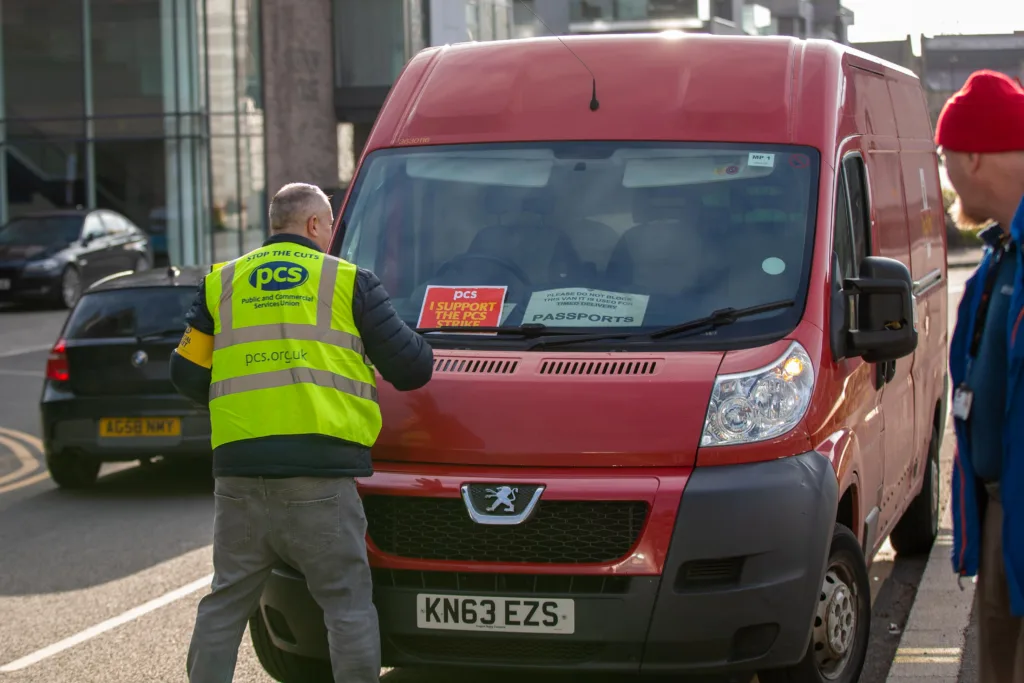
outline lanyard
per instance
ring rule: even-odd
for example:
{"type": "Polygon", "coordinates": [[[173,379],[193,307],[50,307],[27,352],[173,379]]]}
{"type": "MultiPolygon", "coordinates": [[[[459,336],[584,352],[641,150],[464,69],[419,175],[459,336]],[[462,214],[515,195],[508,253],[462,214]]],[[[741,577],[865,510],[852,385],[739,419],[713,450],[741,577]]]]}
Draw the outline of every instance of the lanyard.
{"type": "Polygon", "coordinates": [[[1007,251],[1007,239],[1004,235],[995,251],[993,263],[991,264],[987,273],[978,308],[975,315],[972,337],[968,355],[969,361],[976,357],[980,346],[991,298],[998,275],[1001,262],[1007,251]]]}

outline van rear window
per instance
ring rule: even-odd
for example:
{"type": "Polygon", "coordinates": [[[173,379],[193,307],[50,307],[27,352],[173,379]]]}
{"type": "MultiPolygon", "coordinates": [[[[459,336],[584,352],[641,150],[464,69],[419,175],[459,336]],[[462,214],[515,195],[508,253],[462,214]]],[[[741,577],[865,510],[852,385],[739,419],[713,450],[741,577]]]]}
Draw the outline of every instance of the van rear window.
{"type": "Polygon", "coordinates": [[[68,320],[64,335],[69,340],[134,337],[154,335],[173,337],[184,332],[186,326],[185,317],[195,296],[195,289],[184,287],[147,287],[135,289],[111,290],[90,293],[83,296],[68,320]]]}
{"type": "Polygon", "coordinates": [[[724,308],[739,308],[788,299],[797,299],[797,306],[756,316],[723,330],[721,334],[763,333],[795,323],[802,311],[808,275],[816,202],[819,156],[813,148],[771,145],[581,142],[441,146],[379,150],[367,157],[344,214],[346,229],[338,256],[377,273],[405,322],[422,329],[453,326],[516,326],[530,323],[587,332],[624,329],[644,330],[688,321],[724,308]]]}

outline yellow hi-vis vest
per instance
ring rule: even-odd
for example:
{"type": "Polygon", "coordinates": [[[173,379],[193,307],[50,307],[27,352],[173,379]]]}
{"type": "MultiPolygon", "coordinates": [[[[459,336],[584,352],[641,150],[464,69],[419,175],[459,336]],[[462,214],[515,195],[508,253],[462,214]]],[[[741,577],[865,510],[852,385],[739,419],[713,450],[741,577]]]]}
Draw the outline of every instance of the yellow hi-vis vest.
{"type": "Polygon", "coordinates": [[[314,434],[334,437],[371,447],[382,429],[374,369],[367,358],[352,313],[356,266],[297,243],[280,243],[261,247],[237,259],[215,266],[205,278],[206,303],[214,322],[214,344],[209,406],[213,448],[237,441],[272,436],[314,434]]]}

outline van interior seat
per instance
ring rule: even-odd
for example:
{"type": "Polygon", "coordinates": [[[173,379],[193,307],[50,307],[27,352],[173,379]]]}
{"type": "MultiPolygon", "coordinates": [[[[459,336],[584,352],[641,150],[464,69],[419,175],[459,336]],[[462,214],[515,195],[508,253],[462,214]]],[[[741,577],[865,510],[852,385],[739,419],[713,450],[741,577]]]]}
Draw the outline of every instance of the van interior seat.
{"type": "Polygon", "coordinates": [[[522,199],[516,198],[508,188],[492,188],[485,194],[485,211],[494,216],[494,223],[477,232],[467,252],[485,254],[513,262],[521,268],[534,288],[565,285],[570,286],[583,267],[570,239],[550,220],[555,204],[546,194],[539,193],[531,194],[522,199]]]}
{"type": "Polygon", "coordinates": [[[605,272],[613,251],[618,243],[621,236],[616,230],[605,223],[597,220],[586,218],[580,218],[566,222],[561,228],[571,242],[580,259],[585,263],[593,264],[595,273],[600,274],[605,272]]]}
{"type": "Polygon", "coordinates": [[[700,197],[690,191],[675,187],[637,189],[633,194],[633,220],[637,223],[622,235],[610,258],[607,269],[607,277],[618,286],[633,286],[649,294],[675,296],[696,286],[703,270],[702,263],[703,240],[700,234],[700,197]]]}

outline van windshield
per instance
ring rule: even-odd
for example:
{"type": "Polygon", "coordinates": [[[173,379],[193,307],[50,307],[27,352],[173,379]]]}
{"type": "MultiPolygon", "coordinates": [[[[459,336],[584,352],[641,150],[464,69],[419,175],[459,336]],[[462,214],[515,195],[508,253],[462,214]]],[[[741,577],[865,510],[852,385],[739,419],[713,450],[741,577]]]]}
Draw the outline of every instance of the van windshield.
{"type": "Polygon", "coordinates": [[[337,256],[378,274],[403,320],[419,329],[464,326],[509,327],[538,323],[563,332],[646,331],[692,320],[725,308],[743,308],[792,298],[797,305],[749,317],[713,333],[728,338],[768,335],[793,329],[801,314],[809,273],[816,200],[819,156],[814,148],[772,145],[588,142],[442,146],[379,150],[366,157],[343,217],[345,233],[337,256]]]}

